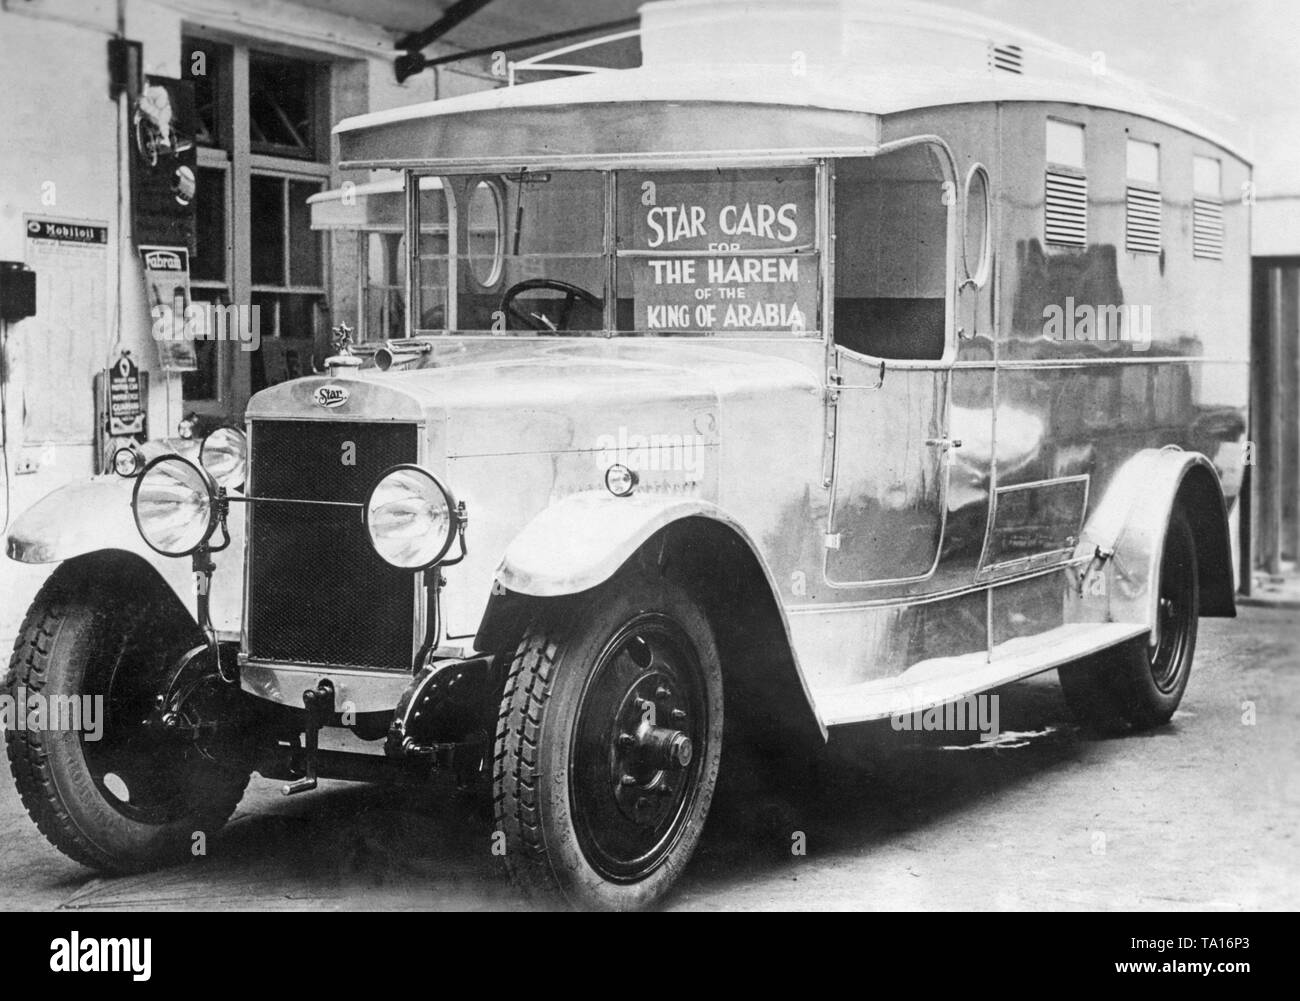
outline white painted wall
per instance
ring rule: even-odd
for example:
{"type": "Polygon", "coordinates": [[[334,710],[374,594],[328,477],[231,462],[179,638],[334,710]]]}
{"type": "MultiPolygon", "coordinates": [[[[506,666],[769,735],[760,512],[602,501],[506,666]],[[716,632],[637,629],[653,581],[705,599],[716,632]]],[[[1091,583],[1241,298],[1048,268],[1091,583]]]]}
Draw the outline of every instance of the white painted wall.
{"type": "MultiPolygon", "coordinates": [[[[0,0],[0,92],[12,96],[0,105],[0,260],[23,260],[25,251],[24,213],[108,221],[110,232],[106,268],[106,320],[83,333],[94,345],[87,372],[38,371],[30,359],[40,323],[27,320],[14,325],[9,337],[8,504],[0,489],[0,518],[7,522],[51,490],[92,473],[93,447],[85,444],[38,447],[23,441],[23,399],[34,394],[74,394],[74,406],[84,406],[87,441],[94,435],[90,381],[93,371],[110,363],[124,347],[151,373],[149,423],[151,436],[171,434],[182,414],[181,377],[159,371],[138,257],[131,242],[129,190],[125,143],[119,152],[117,124],[126,109],[116,109],[108,94],[107,45],[122,15],[126,37],[143,42],[145,72],[179,78],[183,27],[197,25],[318,53],[336,60],[335,104],[350,114],[431,100],[497,84],[482,68],[469,64],[422,73],[399,85],[393,74],[394,34],[360,18],[311,9],[283,0],[17,0],[15,0],[0,0]],[[41,201],[46,181],[54,181],[54,205],[41,201]],[[24,461],[37,467],[35,472],[16,475],[24,461]]],[[[0,556],[0,645],[12,639],[30,598],[52,568],[24,566],[0,556]]],[[[343,321],[354,298],[349,287],[336,288],[336,319],[343,321]]],[[[358,1],[350,9],[364,13],[367,5],[358,1]]]]}

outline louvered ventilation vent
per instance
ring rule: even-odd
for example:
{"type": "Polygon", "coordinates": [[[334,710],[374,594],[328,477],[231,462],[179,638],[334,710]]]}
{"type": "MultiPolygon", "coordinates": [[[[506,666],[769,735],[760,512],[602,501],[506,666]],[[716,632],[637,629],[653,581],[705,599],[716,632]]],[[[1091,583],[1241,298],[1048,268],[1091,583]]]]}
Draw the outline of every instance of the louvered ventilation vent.
{"type": "Polygon", "coordinates": [[[1019,46],[1010,44],[1002,45],[990,44],[989,51],[989,63],[991,68],[1019,75],[1022,71],[1022,52],[1019,46]]]}
{"type": "Polygon", "coordinates": [[[1083,247],[1087,246],[1087,180],[1083,177],[1049,170],[1046,174],[1045,191],[1045,235],[1047,243],[1083,247]]]}
{"type": "Polygon", "coordinates": [[[1213,199],[1194,198],[1193,248],[1195,257],[1205,258],[1218,260],[1222,258],[1224,228],[1223,223],[1223,207],[1221,202],[1213,199]]]}
{"type": "Polygon", "coordinates": [[[1161,221],[1161,198],[1159,192],[1137,187],[1129,187],[1127,191],[1126,208],[1126,249],[1131,252],[1144,253],[1158,253],[1160,249],[1161,221]]]}

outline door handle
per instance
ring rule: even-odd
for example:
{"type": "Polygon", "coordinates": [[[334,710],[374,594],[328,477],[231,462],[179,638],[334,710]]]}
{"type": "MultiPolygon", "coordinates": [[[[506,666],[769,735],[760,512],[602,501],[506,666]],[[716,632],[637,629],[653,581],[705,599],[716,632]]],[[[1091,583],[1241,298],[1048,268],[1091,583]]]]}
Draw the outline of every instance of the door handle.
{"type": "Polygon", "coordinates": [[[844,384],[843,376],[838,370],[833,368],[827,371],[828,389],[833,392],[840,389],[852,389],[877,390],[883,387],[886,371],[886,360],[880,359],[879,364],[877,381],[874,385],[856,384],[844,384]]]}
{"type": "Polygon", "coordinates": [[[929,438],[924,442],[927,446],[943,448],[944,450],[962,448],[962,441],[959,439],[953,439],[946,437],[929,438]]]}

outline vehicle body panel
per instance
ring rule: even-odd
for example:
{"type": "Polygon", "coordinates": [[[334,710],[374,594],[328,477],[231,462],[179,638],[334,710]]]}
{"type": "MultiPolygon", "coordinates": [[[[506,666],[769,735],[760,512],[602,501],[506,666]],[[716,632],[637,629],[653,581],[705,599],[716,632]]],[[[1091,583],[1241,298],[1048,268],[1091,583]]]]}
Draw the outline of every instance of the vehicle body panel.
{"type": "MultiPolygon", "coordinates": [[[[577,168],[604,171],[807,164],[817,170],[822,328],[797,335],[713,338],[459,334],[419,338],[422,353],[389,372],[348,366],[266,390],[250,401],[248,421],[349,420],[418,424],[422,465],[449,484],[469,511],[468,558],[446,569],[439,643],[469,653],[494,587],[538,599],[588,592],[616,573],[650,537],[677,519],[711,517],[747,541],[777,602],[799,676],[822,722],[855,723],[983,689],[1140,636],[1154,624],[1153,588],[1165,526],[1187,478],[1214,485],[1230,505],[1240,484],[1248,376],[1248,206],[1234,195],[1249,181],[1249,165],[1206,131],[1116,79],[1023,80],[935,70],[955,49],[936,47],[910,76],[883,65],[836,75],[853,53],[838,36],[806,75],[763,66],[682,67],[656,42],[663,66],[455,99],[344,123],[337,129],[344,166],[407,169],[409,227],[423,175],[577,168]],[[854,265],[851,235],[833,233],[836,165],[851,157],[884,156],[921,143],[937,148],[949,184],[941,359],[886,361],[836,344],[834,275],[854,265]],[[1087,240],[1077,250],[1048,246],[1044,233],[1045,123],[1050,119],[1082,125],[1087,135],[1087,240]],[[1125,145],[1130,133],[1162,149],[1160,252],[1127,250],[1125,145]],[[1073,305],[1151,308],[1146,337],[1053,336],[1045,323],[1050,310],[1073,305]],[[1217,261],[1194,255],[1193,156],[1221,161],[1224,246],[1217,261]],[[977,281],[964,268],[966,182],[978,168],[990,180],[989,265],[977,281]],[[631,500],[604,492],[607,467],[632,453],[641,480],[631,500]],[[344,402],[322,407],[321,389],[344,402]]],[[[246,689],[292,706],[330,665],[252,665],[246,689]]],[[[397,682],[348,669],[339,678],[366,707],[385,707],[397,682]]],[[[1215,614],[1231,614],[1231,561],[1216,581],[1215,614]]],[[[59,529],[40,524],[21,537],[32,552],[59,529]]],[[[1201,524],[1228,539],[1222,499],[1201,524]]],[[[799,24],[799,15],[761,5],[767,22],[799,24]]],[[[853,16],[846,37],[875,46],[853,16]]],[[[347,609],[330,609],[329,628],[345,628],[347,609]]],[[[453,247],[469,239],[451,224],[453,247]]]]}

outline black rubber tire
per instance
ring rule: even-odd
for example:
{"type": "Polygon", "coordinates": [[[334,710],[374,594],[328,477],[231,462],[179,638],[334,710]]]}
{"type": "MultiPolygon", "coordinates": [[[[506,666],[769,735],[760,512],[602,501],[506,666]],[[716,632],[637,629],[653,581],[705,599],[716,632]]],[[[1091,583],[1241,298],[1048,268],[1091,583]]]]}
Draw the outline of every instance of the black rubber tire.
{"type": "MultiPolygon", "coordinates": [[[[128,815],[111,795],[106,795],[89,766],[82,733],[68,730],[23,729],[4,733],[12,775],[26,810],[51,844],[73,860],[92,867],[122,872],[142,871],[190,857],[195,832],[209,837],[223,826],[237,806],[248,781],[248,772],[221,767],[193,753],[176,762],[174,771],[184,782],[180,798],[165,823],[128,815]]],[[[65,565],[54,571],[30,607],[15,645],[4,689],[15,699],[20,686],[44,696],[106,695],[105,706],[112,706],[111,693],[87,690],[86,677],[99,678],[107,667],[114,680],[121,665],[162,675],[178,654],[195,643],[194,623],[180,621],[176,609],[155,592],[122,587],[120,581],[89,580],[83,571],[65,565]]],[[[116,722],[106,719],[103,739],[112,739],[116,722]]]]}
{"type": "Polygon", "coordinates": [[[1109,736],[1124,732],[1129,726],[1121,710],[1119,697],[1114,684],[1115,675],[1125,669],[1124,662],[1131,656],[1130,649],[1134,644],[1127,644],[1117,649],[1104,651],[1058,669],[1059,680],[1068,707],[1075,721],[1086,730],[1109,736]]]}
{"type": "Polygon", "coordinates": [[[1167,723],[1177,709],[1186,690],[1195,651],[1198,624],[1199,590],[1195,536],[1183,511],[1176,508],[1167,529],[1159,578],[1153,585],[1160,589],[1162,623],[1160,645],[1153,649],[1146,636],[1060,669],[1059,674],[1065,698],[1076,718],[1087,727],[1105,733],[1149,729],[1167,723]]]}
{"type": "MultiPolygon", "coordinates": [[[[495,828],[504,836],[504,864],[514,883],[533,901],[585,909],[626,911],[647,908],[663,897],[685,868],[699,840],[716,785],[722,750],[723,711],[722,680],[714,637],[705,616],[681,588],[656,576],[628,575],[609,582],[581,604],[562,610],[559,606],[535,619],[519,644],[506,679],[497,728],[493,776],[495,828]],[[577,735],[581,726],[601,726],[598,712],[583,721],[581,709],[611,646],[625,629],[654,616],[675,624],[693,647],[699,668],[698,704],[707,710],[691,730],[695,751],[690,779],[684,780],[682,797],[663,843],[663,855],[650,871],[617,881],[600,870],[584,847],[580,803],[570,785],[575,773],[581,774],[577,735]]],[[[580,798],[584,804],[606,795],[596,784],[580,798]]]]}

